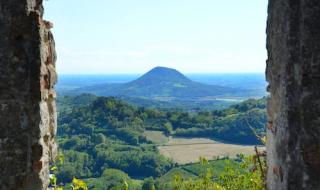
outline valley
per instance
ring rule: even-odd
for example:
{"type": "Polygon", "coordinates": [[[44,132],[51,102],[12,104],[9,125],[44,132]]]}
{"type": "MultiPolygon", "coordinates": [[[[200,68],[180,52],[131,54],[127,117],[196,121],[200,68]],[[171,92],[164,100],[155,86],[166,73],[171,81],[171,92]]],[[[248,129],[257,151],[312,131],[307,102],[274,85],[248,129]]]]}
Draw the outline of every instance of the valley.
{"type": "Polygon", "coordinates": [[[174,69],[163,67],[156,67],[142,75],[133,74],[121,75],[96,75],[62,76],[57,86],[58,91],[60,95],[79,95],[83,93],[88,93],[100,96],[113,96],[135,105],[151,108],[192,110],[195,111],[203,109],[210,110],[224,109],[233,104],[238,103],[249,98],[260,98],[267,95],[265,91],[266,83],[263,74],[191,74],[185,75],[174,69]]]}
{"type": "Polygon", "coordinates": [[[240,154],[250,155],[253,151],[253,146],[260,143],[252,129],[260,136],[264,136],[264,125],[266,121],[265,108],[265,98],[256,100],[252,99],[233,105],[226,109],[209,111],[205,110],[194,112],[190,112],[179,110],[167,110],[152,108],[139,107],[113,97],[103,97],[87,94],[76,96],[63,96],[58,99],[59,114],[58,121],[58,139],[60,150],[65,159],[64,163],[57,175],[60,182],[67,183],[75,176],[86,181],[93,187],[108,186],[114,184],[121,185],[126,178],[132,187],[142,185],[152,179],[156,180],[165,187],[157,188],[165,190],[172,185],[170,181],[160,181],[170,176],[172,180],[177,174],[186,177],[197,177],[201,174],[194,175],[196,171],[201,171],[198,158],[205,158],[211,162],[219,163],[219,171],[224,172],[223,165],[234,159],[238,159],[240,154]],[[116,181],[114,177],[116,172],[119,177],[116,181]]]}
{"type": "MultiPolygon", "coordinates": [[[[262,97],[258,86],[247,82],[236,81],[240,78],[244,81],[243,76],[232,76],[228,82],[224,82],[219,78],[214,78],[216,83],[207,84],[193,81],[177,71],[173,69],[158,67],[136,79],[132,76],[124,78],[107,79],[116,83],[101,83],[105,78],[97,76],[88,79],[82,78],[79,83],[74,79],[62,84],[60,92],[63,96],[58,96],[58,141],[61,153],[64,158],[64,163],[57,173],[58,181],[63,184],[68,184],[75,176],[85,181],[89,185],[89,189],[121,189],[125,180],[128,184],[131,190],[144,188],[147,184],[152,184],[159,190],[173,189],[175,178],[200,180],[203,175],[204,167],[208,167],[214,171],[215,178],[229,174],[227,168],[234,170],[234,174],[243,172],[240,166],[249,159],[254,152],[254,145],[262,146],[257,136],[265,136],[266,110],[265,112],[266,97],[262,97]],[[202,162],[208,162],[206,166],[202,162]],[[249,97],[260,97],[255,99],[249,97]]],[[[255,173],[247,174],[253,178],[257,177],[255,173]]],[[[261,146],[260,151],[265,150],[261,146]]]]}

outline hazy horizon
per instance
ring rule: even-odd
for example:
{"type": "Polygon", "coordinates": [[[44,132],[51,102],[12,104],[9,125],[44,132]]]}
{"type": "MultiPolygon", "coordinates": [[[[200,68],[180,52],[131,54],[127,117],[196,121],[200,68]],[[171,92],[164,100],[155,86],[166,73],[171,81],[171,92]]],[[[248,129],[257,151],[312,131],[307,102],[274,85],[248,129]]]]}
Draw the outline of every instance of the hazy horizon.
{"type": "MultiPolygon", "coordinates": [[[[139,73],[59,73],[59,75],[64,76],[98,76],[102,76],[107,75],[105,76],[112,75],[142,75],[146,73],[147,72],[143,72],[139,73]]],[[[244,73],[246,72],[239,72],[221,73],[206,73],[202,72],[204,73],[183,73],[181,74],[188,75],[265,75],[265,73],[263,72],[250,72],[244,73]]]]}
{"type": "Polygon", "coordinates": [[[212,0],[195,1],[191,0],[165,0],[161,1],[143,0],[136,1],[126,0],[113,1],[109,0],[102,1],[94,0],[89,1],[75,0],[55,0],[51,1],[44,1],[45,7],[45,18],[54,24],[53,32],[55,37],[58,58],[57,67],[58,74],[142,74],[156,66],[163,66],[177,69],[183,73],[263,73],[265,69],[265,61],[267,57],[265,41],[265,26],[267,15],[267,0],[258,1],[254,0],[239,1],[229,0],[224,1],[212,0]]]}

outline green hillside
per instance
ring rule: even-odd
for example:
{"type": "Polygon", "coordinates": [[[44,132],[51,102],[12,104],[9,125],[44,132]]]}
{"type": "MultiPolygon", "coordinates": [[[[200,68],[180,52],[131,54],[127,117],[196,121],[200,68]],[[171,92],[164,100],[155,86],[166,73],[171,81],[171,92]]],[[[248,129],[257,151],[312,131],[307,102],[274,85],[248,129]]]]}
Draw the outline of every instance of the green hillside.
{"type": "Polygon", "coordinates": [[[176,174],[176,171],[181,171],[183,176],[194,176],[199,175],[199,165],[176,166],[172,161],[159,154],[155,144],[147,139],[145,134],[146,130],[160,131],[167,135],[193,137],[204,137],[225,140],[234,143],[254,144],[258,142],[250,127],[253,126],[258,134],[264,134],[265,110],[265,99],[257,100],[249,100],[231,107],[227,109],[218,111],[187,112],[179,111],[166,111],[133,106],[123,101],[110,97],[99,97],[86,94],[74,97],[61,97],[57,104],[60,109],[58,120],[58,140],[60,149],[65,158],[64,166],[59,170],[58,179],[60,182],[67,183],[75,176],[82,179],[87,179],[87,182],[95,189],[109,186],[111,182],[119,185],[119,181],[121,177],[114,179],[110,176],[104,174],[111,169],[119,170],[119,176],[127,175],[128,182],[132,183],[131,188],[136,186],[138,182],[132,179],[147,179],[142,183],[149,183],[152,176],[158,183],[165,184],[161,179],[176,174]]]}

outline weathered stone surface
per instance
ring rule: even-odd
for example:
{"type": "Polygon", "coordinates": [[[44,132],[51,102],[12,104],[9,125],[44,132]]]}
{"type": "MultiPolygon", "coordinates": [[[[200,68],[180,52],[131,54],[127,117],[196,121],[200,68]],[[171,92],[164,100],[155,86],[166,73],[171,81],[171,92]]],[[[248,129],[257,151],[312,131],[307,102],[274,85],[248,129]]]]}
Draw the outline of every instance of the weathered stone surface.
{"type": "MultiPolygon", "coordinates": [[[[0,189],[28,189],[32,190],[46,189],[48,182],[49,163],[56,155],[56,144],[54,139],[56,134],[56,113],[54,85],[57,79],[55,71],[55,63],[56,59],[53,37],[49,30],[53,24],[42,20],[43,9],[41,0],[0,0],[0,146],[0,189]]],[[[320,0],[269,0],[268,35],[267,45],[269,58],[267,62],[267,79],[270,84],[271,99],[268,103],[268,113],[269,121],[267,129],[268,138],[267,151],[268,172],[267,179],[267,189],[309,189],[320,189],[320,88],[320,0]]]]}
{"type": "Polygon", "coordinates": [[[54,47],[54,40],[50,32],[51,24],[42,20],[43,9],[42,6],[42,0],[0,0],[0,131],[0,190],[15,189],[28,189],[33,190],[42,189],[46,189],[48,184],[49,164],[55,157],[57,147],[55,141],[57,117],[56,113],[54,85],[56,82],[55,64],[56,58],[54,47]]]}
{"type": "Polygon", "coordinates": [[[306,189],[320,189],[320,97],[320,0],[269,0],[268,19],[268,23],[267,32],[268,36],[267,43],[268,52],[267,69],[267,79],[270,85],[268,88],[271,94],[271,98],[268,104],[268,112],[269,118],[267,130],[268,137],[267,150],[267,160],[268,166],[267,185],[269,190],[295,189],[299,190],[306,189]]]}

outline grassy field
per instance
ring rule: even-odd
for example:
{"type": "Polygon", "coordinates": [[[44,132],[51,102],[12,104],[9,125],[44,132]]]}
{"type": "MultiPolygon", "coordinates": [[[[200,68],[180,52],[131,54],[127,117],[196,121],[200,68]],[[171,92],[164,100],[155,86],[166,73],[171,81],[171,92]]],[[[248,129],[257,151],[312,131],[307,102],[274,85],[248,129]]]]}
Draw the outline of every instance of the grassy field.
{"type": "Polygon", "coordinates": [[[163,145],[167,143],[168,143],[169,139],[168,137],[163,134],[163,132],[159,131],[145,131],[143,134],[147,139],[148,140],[154,143],[155,144],[159,145],[163,145]]]}
{"type": "MultiPolygon", "coordinates": [[[[254,146],[245,145],[229,144],[203,138],[174,138],[170,137],[168,142],[164,145],[158,146],[158,148],[161,154],[173,160],[179,164],[194,163],[199,161],[199,157],[203,157],[209,160],[219,157],[225,156],[229,156],[231,158],[235,158],[237,154],[242,153],[248,155],[254,154],[254,146]]],[[[258,149],[264,149],[263,147],[258,149]]]]}
{"type": "Polygon", "coordinates": [[[197,176],[191,173],[192,172],[187,171],[180,167],[176,168],[174,168],[169,171],[164,175],[160,178],[163,181],[172,181],[173,178],[174,180],[174,176],[179,175],[185,178],[186,179],[193,178],[197,176]]]}
{"type": "MultiPolygon", "coordinates": [[[[209,167],[213,169],[213,175],[216,177],[220,175],[223,170],[224,172],[226,165],[226,160],[224,159],[220,159],[222,160],[213,160],[208,162],[209,167]]],[[[186,164],[178,167],[196,176],[199,176],[204,171],[204,167],[199,163],[192,163],[190,164],[186,164]]],[[[230,160],[230,164],[233,166],[234,166],[236,161],[232,160],[230,160]]]]}

